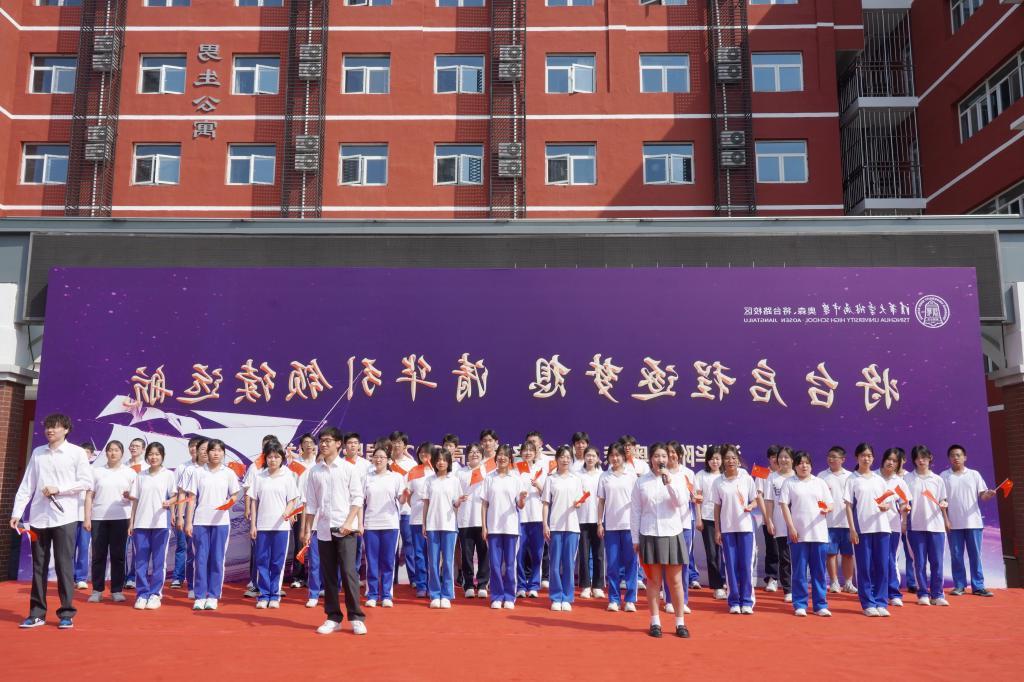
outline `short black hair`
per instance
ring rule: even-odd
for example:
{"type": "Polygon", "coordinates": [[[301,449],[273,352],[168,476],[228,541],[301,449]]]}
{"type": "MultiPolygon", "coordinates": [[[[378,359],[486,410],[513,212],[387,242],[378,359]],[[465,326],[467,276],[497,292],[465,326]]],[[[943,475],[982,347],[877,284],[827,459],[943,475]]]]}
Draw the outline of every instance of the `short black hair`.
{"type": "Polygon", "coordinates": [[[208,451],[218,446],[222,451],[227,452],[227,448],[223,440],[217,439],[210,439],[208,442],[208,451]]]}
{"type": "Polygon", "coordinates": [[[919,458],[926,458],[931,461],[933,457],[929,448],[924,445],[914,445],[911,451],[911,461],[916,463],[919,458]]]}
{"type": "Polygon", "coordinates": [[[524,439],[525,441],[535,436],[536,437],[541,440],[543,440],[543,437],[540,431],[535,430],[527,433],[524,439]]]}
{"type": "Polygon", "coordinates": [[[300,445],[306,438],[312,440],[315,444],[316,440],[310,432],[306,432],[299,437],[298,441],[300,445]]]}
{"type": "Polygon", "coordinates": [[[318,436],[318,440],[327,437],[338,441],[344,443],[343,433],[336,427],[330,426],[319,431],[318,436]]]}
{"type": "Polygon", "coordinates": [[[147,459],[151,451],[156,451],[160,455],[161,459],[161,464],[165,458],[165,449],[162,443],[155,441],[146,446],[145,456],[147,459]]]}
{"type": "Polygon", "coordinates": [[[809,465],[813,465],[813,463],[810,454],[806,451],[802,450],[798,450],[792,455],[794,467],[800,463],[805,459],[809,465]]]}
{"type": "Polygon", "coordinates": [[[44,420],[44,428],[51,428],[59,426],[65,429],[70,433],[72,429],[72,423],[69,417],[61,413],[53,413],[46,416],[44,420]]]}
{"type": "Polygon", "coordinates": [[[637,443],[637,439],[633,436],[629,434],[626,434],[620,437],[619,442],[626,446],[635,446],[637,443]]]}
{"type": "Polygon", "coordinates": [[[905,460],[905,453],[901,448],[893,447],[885,450],[880,461],[884,464],[885,461],[891,457],[895,458],[897,466],[901,466],[905,460]]]}
{"type": "Polygon", "coordinates": [[[874,447],[870,444],[866,442],[861,442],[856,446],[855,451],[855,456],[859,456],[865,452],[869,451],[873,456],[874,452],[874,447]]]}
{"type": "Polygon", "coordinates": [[[954,443],[949,446],[947,450],[947,457],[951,456],[954,450],[958,449],[962,451],[966,457],[967,453],[966,449],[961,444],[954,443]]]}
{"type": "Polygon", "coordinates": [[[80,444],[80,447],[91,452],[95,452],[95,445],[90,441],[85,441],[80,444]]]}
{"type": "Polygon", "coordinates": [[[123,455],[125,449],[122,442],[118,440],[110,440],[106,445],[104,449],[105,451],[112,446],[116,446],[120,450],[123,455]]]}
{"type": "Polygon", "coordinates": [[[359,434],[353,431],[354,432],[348,432],[343,435],[342,442],[345,443],[349,440],[354,439],[358,441],[362,440],[359,434]]]}
{"type": "Polygon", "coordinates": [[[424,452],[428,453],[432,455],[434,449],[434,445],[429,441],[424,441],[417,446],[415,458],[418,463],[422,463],[421,458],[421,454],[424,452]]]}
{"type": "Polygon", "coordinates": [[[459,445],[459,438],[456,434],[452,433],[448,433],[444,435],[442,441],[442,445],[452,443],[457,446],[459,445]]]}
{"type": "Polygon", "coordinates": [[[278,439],[274,438],[274,439],[263,444],[261,462],[261,468],[268,468],[267,456],[272,453],[278,453],[282,458],[282,466],[284,466],[284,461],[286,458],[286,451],[278,439]]]}
{"type": "Polygon", "coordinates": [[[830,448],[828,452],[835,452],[845,457],[846,453],[845,449],[839,445],[835,445],[830,448]]]}
{"type": "Polygon", "coordinates": [[[408,434],[404,432],[399,430],[395,430],[389,434],[389,439],[393,442],[401,441],[406,447],[409,443],[409,438],[408,434]]]}
{"type": "Polygon", "coordinates": [[[766,453],[767,457],[770,459],[774,457],[777,457],[783,446],[776,444],[772,444],[768,446],[766,453]]]}
{"type": "Polygon", "coordinates": [[[488,428],[489,429],[484,429],[480,432],[479,439],[481,441],[488,436],[497,441],[499,440],[498,435],[496,431],[488,428]]]}
{"type": "Polygon", "coordinates": [[[590,440],[589,434],[587,432],[579,431],[572,434],[571,440],[572,446],[579,442],[585,442],[589,444],[590,440]]]}
{"type": "Polygon", "coordinates": [[[199,436],[195,436],[190,438],[188,442],[188,447],[192,448],[197,446],[198,444],[203,438],[199,436]]]}

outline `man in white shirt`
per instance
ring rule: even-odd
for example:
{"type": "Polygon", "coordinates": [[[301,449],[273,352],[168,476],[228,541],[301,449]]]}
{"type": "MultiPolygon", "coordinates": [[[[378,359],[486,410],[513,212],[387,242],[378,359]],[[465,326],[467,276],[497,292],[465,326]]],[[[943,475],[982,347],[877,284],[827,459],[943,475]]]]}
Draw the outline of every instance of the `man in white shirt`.
{"type": "Polygon", "coordinates": [[[964,558],[965,549],[969,559],[971,571],[969,580],[973,596],[994,597],[993,593],[985,589],[981,558],[983,522],[979,501],[987,501],[995,497],[997,491],[989,489],[978,472],[965,466],[967,456],[964,446],[957,444],[949,446],[947,453],[951,468],[941,473],[941,477],[946,484],[949,506],[947,510],[951,528],[947,533],[954,587],[951,593],[955,596],[964,595],[968,580],[964,558]]]}
{"type": "Polygon", "coordinates": [[[76,611],[72,603],[74,590],[73,567],[78,516],[78,497],[92,487],[92,473],[85,451],[80,447],[65,441],[72,428],[70,419],[62,414],[50,414],[44,421],[44,432],[48,444],[34,449],[27,464],[25,474],[17,491],[9,524],[12,529],[19,530],[19,522],[28,506],[31,530],[38,537],[32,544],[33,574],[29,615],[21,624],[22,629],[44,625],[47,608],[46,593],[51,550],[53,551],[61,606],[57,611],[60,629],[71,629],[76,611]]]}
{"type": "Polygon", "coordinates": [[[310,536],[315,520],[320,561],[320,574],[325,597],[326,622],[316,630],[321,634],[329,634],[341,629],[343,616],[338,599],[339,587],[338,580],[339,568],[347,613],[355,634],[366,634],[365,615],[359,603],[359,586],[358,565],[356,561],[357,540],[361,534],[360,513],[363,507],[364,495],[361,479],[353,465],[339,455],[345,439],[336,427],[327,427],[319,433],[319,447],[323,461],[308,471],[302,536],[303,544],[310,536]]]}

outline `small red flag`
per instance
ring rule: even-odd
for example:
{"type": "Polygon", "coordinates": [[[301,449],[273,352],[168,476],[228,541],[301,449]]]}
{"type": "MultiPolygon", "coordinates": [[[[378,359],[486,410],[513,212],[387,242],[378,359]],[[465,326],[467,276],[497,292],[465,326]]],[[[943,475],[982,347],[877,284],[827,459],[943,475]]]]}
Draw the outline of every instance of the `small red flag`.
{"type": "Polygon", "coordinates": [[[556,470],[557,468],[557,460],[552,459],[548,463],[548,473],[550,473],[556,470]]]}
{"type": "Polygon", "coordinates": [[[496,470],[497,466],[495,457],[492,457],[485,460],[482,464],[482,468],[486,473],[490,473],[496,470]]]}
{"type": "Polygon", "coordinates": [[[244,466],[241,462],[237,461],[232,461],[227,463],[226,462],[226,466],[236,474],[238,478],[242,479],[245,475],[246,471],[244,466]]]}
{"type": "Polygon", "coordinates": [[[539,469],[535,474],[533,478],[534,481],[538,480],[542,473],[543,473],[543,469],[539,469]]]}
{"type": "Polygon", "coordinates": [[[515,462],[515,466],[518,471],[523,474],[529,474],[531,468],[529,463],[524,461],[515,462]]]}
{"type": "Polygon", "coordinates": [[[1002,482],[996,489],[1003,491],[1004,499],[1008,498],[1013,488],[1013,482],[1008,478],[1002,482]]]}
{"type": "Polygon", "coordinates": [[[772,471],[768,468],[764,467],[755,464],[752,468],[751,475],[756,478],[763,479],[767,479],[772,471]]]}
{"type": "Polygon", "coordinates": [[[938,500],[936,499],[931,491],[927,489],[925,489],[922,494],[922,496],[929,500],[934,504],[938,506],[939,504],[938,500]]]}
{"type": "Polygon", "coordinates": [[[737,495],[740,502],[741,506],[745,508],[747,504],[746,498],[741,491],[737,491],[737,495]]]}
{"type": "Polygon", "coordinates": [[[877,498],[875,500],[877,504],[883,504],[885,500],[895,494],[894,490],[890,489],[877,498]]]}
{"type": "Polygon", "coordinates": [[[484,474],[483,467],[476,467],[472,472],[469,482],[470,486],[476,485],[484,481],[484,474]]]}
{"type": "Polygon", "coordinates": [[[295,559],[300,563],[305,564],[306,556],[310,547],[308,541],[297,553],[295,559]]]}
{"type": "Polygon", "coordinates": [[[828,509],[828,505],[826,502],[822,501],[819,500],[817,503],[819,508],[822,510],[827,511],[828,509]]]}
{"type": "Polygon", "coordinates": [[[296,461],[294,461],[288,464],[288,469],[295,473],[298,477],[305,473],[305,469],[304,465],[296,461]]]}
{"type": "Polygon", "coordinates": [[[575,502],[575,506],[579,506],[585,503],[590,496],[590,491],[584,491],[583,495],[575,502]]]}
{"type": "Polygon", "coordinates": [[[235,500],[229,499],[228,501],[214,509],[222,511],[227,511],[231,509],[235,504],[235,500]]]}
{"type": "Polygon", "coordinates": [[[137,473],[141,473],[142,465],[140,464],[134,464],[129,467],[132,469],[137,473]]]}
{"type": "Polygon", "coordinates": [[[180,497],[176,500],[172,506],[179,506],[185,504],[187,501],[187,496],[183,496],[185,497],[180,497]]]}
{"type": "Polygon", "coordinates": [[[34,542],[38,541],[38,537],[37,533],[30,528],[27,527],[23,528],[17,528],[19,534],[24,534],[29,538],[30,542],[34,542]]]}
{"type": "Polygon", "coordinates": [[[426,470],[429,465],[422,464],[412,468],[408,474],[408,481],[412,481],[425,476],[426,470]]]}
{"type": "Polygon", "coordinates": [[[408,472],[396,462],[393,462],[390,466],[391,471],[400,475],[405,476],[408,472]]]}
{"type": "Polygon", "coordinates": [[[902,500],[904,504],[908,504],[909,502],[908,498],[906,494],[901,487],[897,486],[894,490],[895,494],[902,500]]]}
{"type": "Polygon", "coordinates": [[[265,457],[262,453],[253,461],[254,465],[258,468],[263,468],[265,461],[265,457]]]}
{"type": "Polygon", "coordinates": [[[286,519],[289,520],[296,517],[304,511],[304,506],[299,506],[287,515],[286,519]]]}

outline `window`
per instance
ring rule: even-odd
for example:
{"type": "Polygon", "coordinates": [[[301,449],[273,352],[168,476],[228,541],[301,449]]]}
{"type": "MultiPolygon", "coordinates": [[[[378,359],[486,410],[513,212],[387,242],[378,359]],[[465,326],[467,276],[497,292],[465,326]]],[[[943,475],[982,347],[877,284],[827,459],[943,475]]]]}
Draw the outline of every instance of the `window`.
{"type": "Polygon", "coordinates": [[[341,171],[340,184],[345,185],[378,186],[387,185],[388,144],[346,144],[341,146],[341,171]]]}
{"type": "Polygon", "coordinates": [[[681,93],[689,91],[689,57],[685,54],[642,54],[640,60],[641,93],[681,93]]]}
{"type": "Polygon", "coordinates": [[[457,93],[482,93],[484,88],[484,57],[479,55],[437,55],[435,59],[435,92],[440,94],[457,93]]]}
{"type": "Polygon", "coordinates": [[[81,6],[81,0],[38,0],[37,4],[40,6],[81,6]]]}
{"type": "Polygon", "coordinates": [[[686,184],[693,183],[693,145],[689,143],[644,143],[643,148],[644,176],[644,184],[686,184]]]}
{"type": "Polygon", "coordinates": [[[180,144],[136,144],[134,154],[134,170],[133,183],[139,185],[179,184],[181,149],[180,144]]]}
{"type": "Polygon", "coordinates": [[[151,94],[183,94],[185,90],[186,68],[186,56],[142,56],[140,92],[151,94]]]}
{"type": "Polygon", "coordinates": [[[462,145],[440,144],[435,146],[435,184],[477,185],[482,184],[483,152],[483,145],[462,145]]]}
{"type": "Polygon", "coordinates": [[[591,55],[547,55],[546,60],[546,93],[593,93],[595,86],[595,57],[591,55]]]}
{"type": "Polygon", "coordinates": [[[165,7],[190,6],[191,0],[145,0],[145,6],[150,7],[165,7]]]}
{"type": "Polygon", "coordinates": [[[237,0],[237,5],[241,7],[279,7],[283,6],[283,0],[237,0]]]}
{"type": "Polygon", "coordinates": [[[546,5],[550,7],[582,6],[593,6],[593,0],[546,0],[546,5]]]}
{"type": "Polygon", "coordinates": [[[28,184],[62,184],[66,182],[68,163],[68,144],[25,144],[23,154],[23,163],[22,182],[28,184]]]}
{"type": "Polygon", "coordinates": [[[983,0],[950,0],[950,4],[952,25],[952,32],[956,32],[966,23],[967,19],[975,13],[983,4],[983,0]]]}
{"type": "Polygon", "coordinates": [[[274,145],[229,145],[229,154],[228,184],[244,185],[249,184],[274,184],[276,151],[274,145]]]}
{"type": "Polygon", "coordinates": [[[984,205],[971,212],[973,214],[1013,214],[1024,216],[1024,182],[1021,182],[1002,193],[984,205]]]}
{"type": "Polygon", "coordinates": [[[960,103],[959,108],[961,135],[962,141],[966,141],[1022,97],[1022,81],[1024,81],[1024,51],[1020,51],[999,69],[985,82],[960,103]]]}
{"type": "Polygon", "coordinates": [[[53,56],[33,56],[31,71],[31,92],[38,94],[69,94],[74,92],[76,73],[77,57],[53,56]]]}
{"type": "Polygon", "coordinates": [[[389,6],[392,4],[391,0],[345,0],[344,4],[347,6],[389,6]]]}
{"type": "Polygon", "coordinates": [[[346,55],[343,59],[343,92],[347,94],[387,94],[389,90],[390,56],[370,56],[346,55]]]}
{"type": "Polygon", "coordinates": [[[547,184],[575,185],[596,184],[596,153],[594,144],[547,144],[546,149],[547,184]]]}
{"type": "Polygon", "coordinates": [[[798,0],[750,0],[750,5],[780,5],[797,4],[798,0]]]}
{"type": "Polygon", "coordinates": [[[438,0],[437,7],[481,7],[485,6],[485,0],[438,0]]]}
{"type": "Polygon", "coordinates": [[[802,183],[808,181],[807,155],[806,141],[757,141],[755,145],[757,182],[764,183],[802,183]]]}
{"type": "Polygon", "coordinates": [[[249,95],[277,94],[279,85],[279,68],[280,58],[267,56],[234,57],[234,81],[233,94],[249,95]]]}
{"type": "Polygon", "coordinates": [[[753,91],[758,92],[790,92],[803,90],[802,65],[802,53],[753,53],[751,57],[753,76],[753,91]]]}

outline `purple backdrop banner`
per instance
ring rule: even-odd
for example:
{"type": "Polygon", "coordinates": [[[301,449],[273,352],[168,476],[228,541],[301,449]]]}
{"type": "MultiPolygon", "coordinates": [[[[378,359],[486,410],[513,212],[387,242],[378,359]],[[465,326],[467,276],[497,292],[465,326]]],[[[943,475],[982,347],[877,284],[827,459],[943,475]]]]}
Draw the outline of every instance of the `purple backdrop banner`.
{"type": "MultiPolygon", "coordinates": [[[[275,432],[284,442],[324,424],[360,432],[365,442],[399,428],[417,442],[453,432],[468,443],[484,428],[495,428],[504,441],[519,441],[528,430],[540,430],[550,446],[566,442],[573,431],[585,430],[599,446],[629,432],[642,442],[678,438],[699,467],[706,443],[739,442],[746,461],[764,463],[764,449],[773,442],[811,451],[818,472],[828,447],[838,443],[851,452],[861,440],[883,449],[924,443],[936,452],[936,470],[946,469],[945,448],[954,441],[966,445],[971,466],[994,484],[980,345],[977,287],[972,269],[668,269],[578,270],[242,269],[55,269],[50,275],[38,415],[61,410],[74,418],[73,441],[143,438],[168,444],[168,466],[183,462],[187,437],[199,433],[222,438],[243,462],[257,453],[262,435],[275,432]]],[[[995,508],[987,507],[984,552],[991,585],[1003,581],[995,508]]]]}

